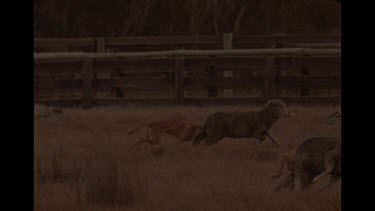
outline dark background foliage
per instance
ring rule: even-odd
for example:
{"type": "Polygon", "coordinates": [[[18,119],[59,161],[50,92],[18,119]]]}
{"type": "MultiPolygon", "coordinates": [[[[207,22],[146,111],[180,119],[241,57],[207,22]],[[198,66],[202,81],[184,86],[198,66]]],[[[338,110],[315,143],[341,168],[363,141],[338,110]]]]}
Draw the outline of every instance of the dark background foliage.
{"type": "Polygon", "coordinates": [[[34,0],[34,32],[36,37],[54,37],[119,36],[166,35],[219,35],[225,32],[233,32],[237,34],[260,34],[293,33],[303,34],[310,33],[341,33],[341,6],[340,1],[334,0],[204,0],[80,0],[34,0]]]}

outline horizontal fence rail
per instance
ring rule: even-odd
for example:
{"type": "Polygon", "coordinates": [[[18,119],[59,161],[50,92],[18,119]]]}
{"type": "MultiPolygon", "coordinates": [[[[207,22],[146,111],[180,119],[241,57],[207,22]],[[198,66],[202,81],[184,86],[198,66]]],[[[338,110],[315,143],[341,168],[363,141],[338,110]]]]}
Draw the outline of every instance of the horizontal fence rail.
{"type": "Polygon", "coordinates": [[[108,37],[86,38],[35,38],[34,41],[35,52],[74,52],[74,51],[103,53],[108,52],[116,52],[155,51],[166,50],[189,49],[201,50],[218,49],[236,49],[269,48],[293,48],[297,47],[308,48],[341,48],[341,35],[334,34],[298,35],[260,35],[238,36],[231,33],[225,33],[221,36],[146,36],[124,37],[108,37]]]}
{"type": "Polygon", "coordinates": [[[278,55],[286,56],[291,55],[297,55],[301,56],[306,55],[341,55],[341,49],[320,49],[298,48],[285,48],[281,49],[243,49],[221,50],[184,50],[164,51],[146,52],[112,53],[45,53],[35,53],[34,57],[36,61],[49,60],[62,60],[66,59],[71,60],[91,59],[95,59],[118,58],[116,59],[125,58],[150,57],[160,57],[193,56],[235,56],[246,55],[250,56],[253,55],[257,56],[278,55]]]}
{"type": "Polygon", "coordinates": [[[280,48],[278,49],[239,49],[217,50],[181,50],[146,52],[108,53],[34,53],[35,64],[34,79],[34,99],[36,103],[42,103],[58,105],[97,105],[117,103],[152,103],[185,104],[230,103],[262,103],[269,99],[278,98],[290,103],[341,103],[341,48],[326,49],[318,48],[280,48]]]}

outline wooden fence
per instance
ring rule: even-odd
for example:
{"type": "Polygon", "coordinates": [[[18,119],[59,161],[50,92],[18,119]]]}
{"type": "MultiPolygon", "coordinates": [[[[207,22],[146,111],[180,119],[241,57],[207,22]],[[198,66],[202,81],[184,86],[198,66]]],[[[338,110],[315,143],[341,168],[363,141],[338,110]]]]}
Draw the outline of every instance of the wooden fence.
{"type": "Polygon", "coordinates": [[[184,50],[149,52],[103,53],[35,53],[34,88],[34,102],[58,105],[97,105],[115,103],[157,103],[180,104],[231,103],[262,103],[268,99],[277,98],[282,99],[289,103],[341,103],[341,49],[283,48],[279,49],[194,50],[184,50]]]}
{"type": "Polygon", "coordinates": [[[299,47],[308,48],[341,48],[341,35],[334,34],[332,35],[323,35],[319,34],[305,35],[262,35],[240,36],[230,33],[226,33],[221,36],[146,36],[126,37],[72,38],[38,38],[34,39],[35,52],[64,52],[69,51],[92,52],[102,53],[107,52],[124,52],[147,51],[173,50],[182,49],[198,49],[202,50],[215,49],[241,49],[274,48],[274,47],[281,48],[299,47]]]}

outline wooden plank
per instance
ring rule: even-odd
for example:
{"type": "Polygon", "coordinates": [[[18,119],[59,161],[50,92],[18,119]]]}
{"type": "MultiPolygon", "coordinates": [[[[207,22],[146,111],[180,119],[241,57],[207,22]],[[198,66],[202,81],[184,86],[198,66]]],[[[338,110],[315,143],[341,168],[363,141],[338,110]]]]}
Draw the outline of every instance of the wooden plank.
{"type": "MultiPolygon", "coordinates": [[[[149,65],[139,62],[138,66],[136,61],[132,62],[130,61],[132,65],[127,64],[125,61],[121,62],[116,62],[112,63],[108,61],[101,63],[103,62],[94,63],[95,65],[96,72],[112,72],[112,70],[107,67],[120,68],[125,72],[170,72],[170,65],[168,60],[154,60],[156,61],[151,61],[149,65]],[[159,67],[158,65],[164,65],[159,67]]],[[[278,64],[276,68],[281,69],[293,68],[300,66],[304,62],[311,70],[313,74],[313,68],[320,68],[329,66],[333,66],[330,68],[341,69],[341,59],[316,59],[312,58],[307,60],[302,60],[297,58],[293,59],[287,59],[285,58],[281,60],[277,59],[278,64]]],[[[247,69],[251,70],[255,69],[259,70],[261,66],[257,64],[264,64],[264,59],[260,59],[250,60],[248,66],[246,60],[241,58],[242,59],[225,60],[215,59],[215,63],[218,65],[217,69],[218,71],[222,70],[241,69],[245,70],[247,69]],[[251,65],[255,62],[254,66],[251,65]]],[[[190,59],[190,64],[184,69],[187,71],[193,71],[207,68],[208,64],[208,58],[201,58],[193,62],[190,59]]]]}
{"type": "Polygon", "coordinates": [[[175,97],[176,101],[178,104],[182,104],[184,99],[184,57],[176,57],[175,62],[175,97]]]}
{"type": "Polygon", "coordinates": [[[129,46],[119,46],[108,48],[107,46],[107,50],[111,52],[145,52],[152,51],[173,50],[181,49],[190,50],[198,50],[196,49],[204,50],[208,50],[221,49],[222,47],[222,43],[217,43],[219,44],[207,44],[201,45],[203,44],[195,45],[149,45],[129,46]]]}
{"type": "Polygon", "coordinates": [[[57,44],[53,45],[50,45],[42,47],[40,46],[34,46],[34,52],[68,52],[72,50],[70,47],[71,46],[67,46],[62,44],[57,44]]]}
{"type": "MultiPolygon", "coordinates": [[[[187,105],[193,105],[212,104],[216,105],[223,104],[244,104],[248,105],[255,104],[263,104],[268,101],[265,98],[261,97],[252,97],[250,98],[185,98],[184,104],[187,105]]],[[[277,98],[282,100],[286,103],[290,105],[291,104],[340,104],[341,102],[341,97],[339,96],[331,96],[313,97],[309,96],[311,97],[279,97],[277,98]]]]}
{"type": "MultiPolygon", "coordinates": [[[[258,105],[262,105],[267,101],[262,97],[256,97],[252,98],[184,98],[184,105],[197,105],[212,104],[216,105],[223,104],[235,104],[258,105]]],[[[103,99],[93,99],[93,105],[110,105],[117,104],[121,105],[132,104],[152,104],[150,105],[161,104],[172,105],[176,104],[176,100],[171,98],[141,99],[112,98],[107,98],[103,99]]],[[[278,98],[285,102],[289,105],[294,104],[330,104],[334,105],[341,104],[341,96],[323,96],[321,97],[284,97],[278,98]]],[[[81,106],[81,100],[73,99],[65,99],[63,100],[40,100],[35,102],[47,105],[64,107],[81,106]]]]}
{"type": "MultiPolygon", "coordinates": [[[[187,88],[192,87],[196,87],[205,88],[209,87],[222,88],[247,88],[251,89],[256,88],[260,88],[264,87],[264,77],[258,77],[244,78],[217,78],[213,81],[211,81],[206,78],[185,78],[185,85],[187,88]]],[[[283,76],[278,78],[280,88],[294,88],[299,87],[303,84],[307,84],[313,88],[321,88],[326,87],[337,88],[341,86],[341,76],[320,75],[318,76],[283,76]]]]}
{"type": "MultiPolygon", "coordinates": [[[[265,55],[237,55],[233,56],[227,55],[225,56],[221,56],[215,57],[215,63],[219,66],[236,64],[237,65],[257,65],[262,66],[264,65],[265,55]]],[[[308,62],[315,63],[323,63],[336,64],[341,63],[341,54],[335,55],[323,55],[321,56],[317,55],[313,55],[309,56],[308,62]]],[[[299,64],[306,61],[298,55],[273,55],[276,62],[282,65],[299,64]]],[[[208,57],[204,56],[199,56],[201,57],[195,56],[197,57],[185,57],[185,66],[191,66],[202,65],[206,64],[207,66],[207,61],[208,57]]]]}
{"type": "Polygon", "coordinates": [[[81,64],[81,62],[76,60],[57,60],[57,61],[42,63],[34,63],[34,68],[37,69],[41,69],[49,67],[57,67],[55,66],[62,68],[60,67],[67,68],[79,68],[81,64]]]}
{"type": "Polygon", "coordinates": [[[113,57],[109,57],[107,58],[97,58],[94,62],[95,66],[115,64],[128,65],[153,65],[151,66],[158,65],[173,64],[174,60],[173,58],[167,57],[160,57],[140,58],[129,58],[113,57]]]}
{"type": "Polygon", "coordinates": [[[41,77],[45,77],[62,74],[76,74],[80,73],[81,69],[81,62],[77,61],[71,62],[61,62],[59,61],[55,63],[44,63],[34,64],[34,76],[36,77],[40,76],[41,77]]]}
{"type": "Polygon", "coordinates": [[[210,80],[206,78],[185,78],[185,84],[186,88],[196,87],[197,88],[208,88],[210,87],[215,89],[222,88],[259,88],[263,87],[263,82],[264,78],[263,77],[241,78],[226,78],[220,77],[222,78],[217,78],[214,80],[210,80]]]}
{"type": "Polygon", "coordinates": [[[288,104],[290,105],[291,104],[332,104],[334,105],[341,104],[341,96],[319,96],[299,97],[295,96],[297,97],[280,97],[280,99],[284,101],[288,104]]]}
{"type": "Polygon", "coordinates": [[[91,105],[92,101],[92,88],[93,88],[92,84],[94,75],[93,70],[92,64],[92,60],[89,59],[84,62],[83,61],[82,70],[82,78],[83,82],[82,91],[82,96],[83,104],[84,106],[88,106],[91,105]]]}
{"type": "Polygon", "coordinates": [[[78,107],[82,105],[82,100],[80,99],[61,99],[55,100],[57,99],[52,100],[45,99],[41,100],[36,100],[33,102],[40,104],[49,106],[64,107],[78,107]]]}
{"type": "Polygon", "coordinates": [[[135,88],[135,89],[143,87],[144,88],[154,89],[163,88],[172,85],[172,83],[170,79],[166,78],[155,79],[151,78],[125,78],[121,79],[98,79],[94,80],[92,84],[95,89],[99,89],[119,87],[129,88],[135,88]]]}
{"type": "MultiPolygon", "coordinates": [[[[222,72],[226,71],[231,72],[233,73],[226,73],[228,74],[232,74],[234,78],[234,72],[238,73],[239,72],[247,72],[251,73],[257,71],[262,71],[264,70],[264,66],[252,65],[238,65],[234,64],[230,65],[231,64],[227,64],[225,65],[221,65],[216,67],[215,70],[218,72],[222,72]]],[[[208,65],[207,64],[205,65],[201,64],[203,65],[189,66],[191,67],[185,67],[185,72],[191,73],[198,72],[202,72],[207,69],[208,65]]]]}
{"type": "Polygon", "coordinates": [[[34,72],[34,80],[62,80],[77,79],[81,79],[80,72],[76,71],[73,70],[69,72],[64,69],[63,71],[54,73],[52,71],[52,73],[47,71],[43,72],[42,71],[34,72]]]}
{"type": "Polygon", "coordinates": [[[341,48],[341,42],[331,42],[329,43],[293,43],[283,45],[286,47],[294,47],[311,48],[341,48]]]}
{"type": "MultiPolygon", "coordinates": [[[[63,65],[65,63],[69,64],[74,63],[82,63],[83,60],[86,60],[78,57],[76,58],[61,59],[59,58],[55,59],[51,58],[45,59],[36,59],[34,53],[34,65],[52,65],[59,64],[63,65]]],[[[53,52],[52,54],[54,54],[53,52]]]]}
{"type": "Polygon", "coordinates": [[[105,72],[110,71],[115,68],[117,69],[121,69],[122,72],[136,72],[140,71],[155,72],[173,72],[173,58],[130,58],[126,59],[126,58],[119,59],[113,58],[115,59],[101,59],[95,60],[93,64],[95,67],[96,72],[105,72]]]}
{"type": "Polygon", "coordinates": [[[314,57],[312,56],[307,59],[302,57],[275,58],[278,67],[283,68],[297,66],[305,65],[311,67],[331,66],[341,66],[341,56],[333,57],[326,56],[322,57],[314,57]]]}
{"type": "MultiPolygon", "coordinates": [[[[166,92],[170,91],[171,86],[169,85],[159,85],[159,84],[157,85],[138,86],[123,86],[115,87],[120,90],[122,91],[120,92],[124,92],[131,93],[129,92],[148,91],[157,91],[166,92]]],[[[114,87],[103,86],[99,86],[97,87],[93,87],[93,90],[96,92],[113,92],[114,88],[113,90],[114,87]]]]}
{"type": "Polygon", "coordinates": [[[104,105],[123,104],[121,105],[128,104],[176,104],[176,103],[175,99],[171,98],[126,98],[98,98],[100,99],[95,99],[93,102],[93,104],[98,105],[104,105]]]}
{"type": "Polygon", "coordinates": [[[186,98],[184,104],[187,105],[201,105],[206,104],[210,105],[211,104],[215,105],[226,104],[262,104],[266,102],[266,100],[262,97],[255,97],[239,98],[235,97],[231,98],[225,98],[217,97],[215,98],[186,98]]]}
{"type": "Polygon", "coordinates": [[[312,89],[317,88],[341,88],[341,76],[335,75],[327,75],[315,76],[309,75],[311,76],[284,76],[279,78],[280,86],[283,88],[295,88],[303,86],[301,85],[306,85],[312,89]]]}
{"type": "Polygon", "coordinates": [[[80,89],[82,86],[82,81],[80,80],[34,80],[34,89],[39,90],[47,89],[58,90],[64,90],[68,89],[71,90],[80,89]]]}
{"type": "Polygon", "coordinates": [[[56,93],[63,94],[81,94],[81,89],[76,88],[74,89],[70,87],[67,89],[35,89],[34,87],[34,98],[42,96],[42,97],[52,95],[56,93]]]}
{"type": "Polygon", "coordinates": [[[82,59],[99,59],[118,58],[116,59],[125,58],[132,58],[155,57],[184,56],[221,56],[248,55],[246,56],[255,55],[291,55],[289,56],[298,55],[341,55],[341,49],[324,49],[302,48],[281,48],[277,49],[241,49],[219,50],[177,50],[165,51],[143,52],[109,53],[66,53],[62,52],[56,53],[34,53],[34,60],[65,60],[82,59]]]}
{"type": "Polygon", "coordinates": [[[219,36],[138,36],[134,37],[125,37],[109,38],[111,37],[106,38],[108,48],[109,47],[128,46],[149,45],[147,46],[164,45],[199,45],[216,44],[220,44],[222,38],[219,36]]]}
{"type": "Polygon", "coordinates": [[[34,38],[34,46],[37,47],[48,47],[52,46],[61,45],[75,47],[93,47],[95,44],[95,38],[34,38]]]}
{"type": "MultiPolygon", "coordinates": [[[[222,42],[222,37],[218,36],[135,36],[133,37],[110,37],[106,38],[108,46],[125,46],[148,45],[193,45],[216,44],[222,42]]],[[[318,35],[320,34],[312,35],[287,35],[255,35],[235,36],[233,41],[239,44],[258,43],[273,43],[284,42],[295,43],[308,42],[312,43],[331,42],[341,41],[341,35],[337,34],[329,35],[318,35]]],[[[78,47],[89,46],[94,46],[96,38],[35,38],[34,41],[36,48],[41,46],[46,47],[53,45],[80,46],[78,47]]]]}
{"type": "Polygon", "coordinates": [[[341,62],[341,56],[339,55],[334,55],[332,56],[310,56],[307,61],[306,58],[301,57],[297,56],[293,57],[275,57],[276,60],[280,63],[289,63],[294,62],[292,63],[300,64],[301,62],[320,63],[330,63],[335,64],[341,62]]]}
{"type": "MultiPolygon", "coordinates": [[[[113,68],[121,68],[123,72],[171,72],[171,59],[155,59],[145,60],[137,59],[134,61],[130,60],[126,61],[121,60],[107,61],[94,61],[95,72],[113,72],[113,68]],[[151,64],[147,64],[148,61],[151,64]]],[[[313,74],[314,68],[321,68],[325,66],[331,66],[335,69],[340,70],[341,66],[341,58],[333,58],[329,59],[311,57],[307,60],[303,60],[296,58],[291,59],[283,58],[277,58],[278,63],[277,68],[282,69],[290,68],[301,65],[303,62],[310,68],[313,74]]],[[[254,69],[259,70],[258,64],[263,64],[265,60],[259,58],[255,59],[247,58],[231,58],[214,58],[215,62],[218,66],[217,71],[226,70],[244,70],[249,69],[250,71],[254,69]]],[[[80,61],[56,61],[52,63],[35,64],[35,71],[44,71],[44,67],[48,67],[47,71],[65,72],[64,68],[66,68],[66,73],[72,73],[76,71],[68,68],[78,68],[80,61]]],[[[193,71],[207,68],[209,58],[198,58],[196,59],[191,59],[186,61],[188,66],[184,69],[187,71],[193,71]]]]}
{"type": "Polygon", "coordinates": [[[240,36],[235,36],[234,38],[234,42],[236,46],[238,46],[250,44],[259,44],[263,43],[266,44],[285,43],[283,44],[292,43],[312,43],[333,42],[340,42],[341,40],[341,35],[244,35],[240,36]]]}
{"type": "Polygon", "coordinates": [[[260,57],[256,57],[242,56],[235,56],[237,57],[231,56],[220,57],[214,57],[213,58],[207,57],[193,57],[185,58],[185,65],[187,68],[199,66],[208,66],[208,62],[213,62],[216,64],[218,68],[223,66],[236,64],[234,65],[238,66],[245,65],[259,66],[263,66],[264,64],[264,56],[260,57]]]}
{"type": "Polygon", "coordinates": [[[146,79],[163,79],[167,78],[171,79],[174,77],[174,73],[166,72],[165,71],[163,72],[149,71],[151,72],[146,71],[138,72],[132,72],[117,70],[114,71],[110,73],[113,73],[111,78],[114,79],[141,79],[139,80],[146,79]]]}
{"type": "Polygon", "coordinates": [[[136,75],[140,75],[144,74],[147,78],[147,75],[158,75],[156,74],[162,75],[160,74],[167,75],[172,75],[174,74],[173,67],[159,67],[157,66],[153,67],[141,66],[137,67],[129,66],[118,66],[112,65],[114,66],[107,66],[109,67],[101,66],[100,68],[95,66],[95,73],[98,74],[102,73],[109,74],[121,73],[124,75],[132,75],[130,74],[136,75]]]}

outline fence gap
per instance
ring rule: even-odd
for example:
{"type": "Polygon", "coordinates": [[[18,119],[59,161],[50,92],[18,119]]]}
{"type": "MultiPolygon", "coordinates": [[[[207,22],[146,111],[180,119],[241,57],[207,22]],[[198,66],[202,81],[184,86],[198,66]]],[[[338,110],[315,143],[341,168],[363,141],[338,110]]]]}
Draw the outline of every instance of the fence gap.
{"type": "Polygon", "coordinates": [[[275,67],[274,63],[275,59],[274,56],[269,56],[267,57],[266,58],[265,65],[264,84],[264,89],[263,91],[265,100],[274,98],[275,88],[275,67]]]}
{"type": "MultiPolygon", "coordinates": [[[[274,84],[273,97],[279,97],[281,95],[280,84],[281,71],[279,67],[281,63],[280,61],[280,57],[275,57],[273,62],[274,68],[274,84]]],[[[284,48],[285,46],[285,44],[281,42],[277,42],[276,44],[275,42],[274,48],[284,48]]]]}
{"type": "Polygon", "coordinates": [[[182,104],[184,99],[184,65],[185,61],[184,56],[179,56],[175,58],[175,99],[177,104],[182,104]]]}
{"type": "Polygon", "coordinates": [[[216,57],[214,56],[210,56],[209,62],[210,64],[207,71],[208,73],[208,82],[209,86],[207,87],[208,91],[208,96],[209,98],[213,97],[217,97],[218,95],[218,91],[216,86],[214,85],[217,77],[217,73],[216,69],[215,60],[216,57]]]}
{"type": "Polygon", "coordinates": [[[93,89],[92,85],[93,79],[93,63],[91,59],[88,59],[84,61],[82,67],[82,78],[83,82],[82,91],[82,100],[83,106],[90,106],[92,103],[92,95],[93,89]]]}
{"type": "MultiPolygon", "coordinates": [[[[223,38],[223,46],[224,50],[232,49],[233,47],[233,33],[224,33],[223,38]]],[[[232,89],[223,89],[223,93],[224,97],[233,97],[234,95],[234,90],[232,89]]],[[[223,72],[223,76],[226,78],[233,78],[234,72],[229,70],[224,70],[223,72]]]]}
{"type": "Polygon", "coordinates": [[[302,84],[300,88],[300,96],[304,97],[306,96],[310,96],[311,94],[310,88],[306,82],[305,77],[307,77],[311,74],[310,73],[309,69],[307,65],[308,60],[308,56],[304,55],[302,61],[301,69],[300,69],[302,77],[302,84]]]}

